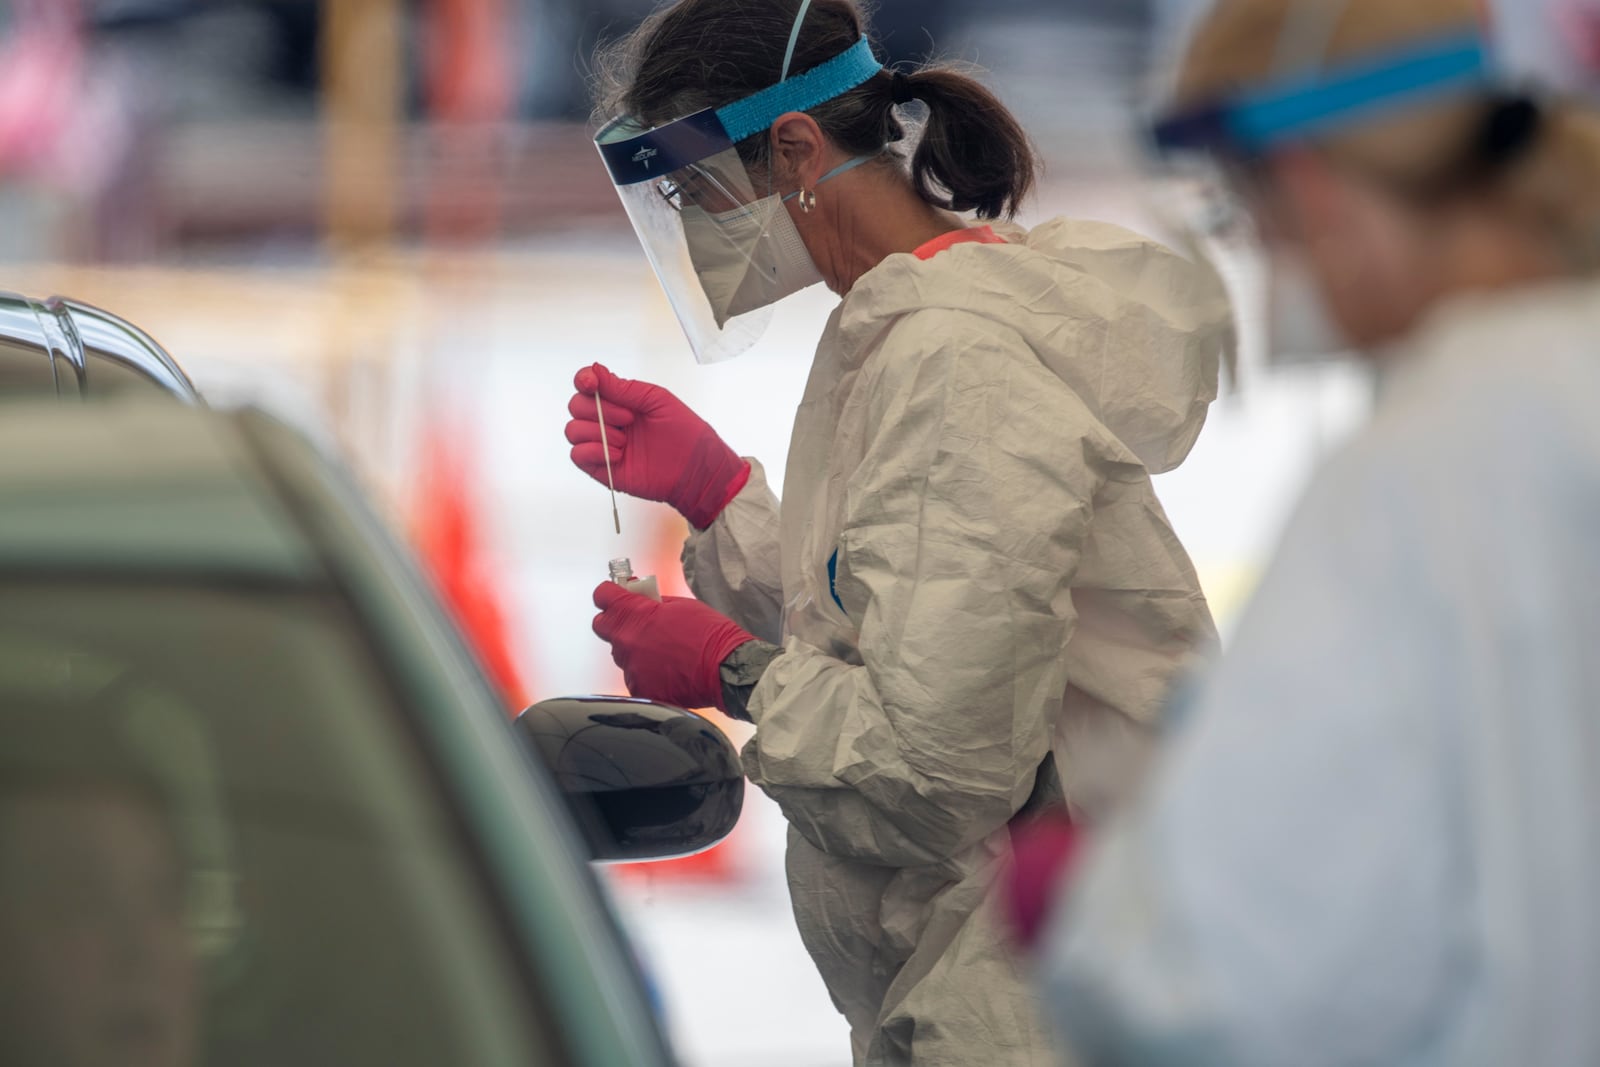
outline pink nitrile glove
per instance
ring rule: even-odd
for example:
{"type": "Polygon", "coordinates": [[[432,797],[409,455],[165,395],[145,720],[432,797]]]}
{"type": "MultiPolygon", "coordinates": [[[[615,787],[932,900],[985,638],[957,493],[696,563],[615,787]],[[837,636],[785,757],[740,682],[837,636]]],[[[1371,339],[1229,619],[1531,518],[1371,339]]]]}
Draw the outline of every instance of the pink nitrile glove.
{"type": "Polygon", "coordinates": [[[1004,912],[1014,939],[1024,949],[1036,949],[1058,907],[1063,888],[1070,882],[1084,843],[1083,831],[1062,812],[1013,824],[1010,834],[1013,852],[1012,861],[1002,876],[1004,912]]]}
{"type": "Polygon", "coordinates": [[[594,602],[601,612],[594,621],[594,632],[612,646],[613,659],[623,671],[626,684],[631,695],[688,708],[725,708],[720,669],[724,660],[736,649],[755,638],[725,616],[693,598],[667,597],[659,602],[607,581],[595,589],[594,602]]]}
{"type": "Polygon", "coordinates": [[[565,429],[575,465],[603,484],[607,481],[606,451],[602,444],[595,397],[598,392],[604,411],[612,474],[617,489],[629,495],[672,505],[697,529],[707,529],[745,486],[751,474],[751,466],[723,442],[713,429],[672,393],[657,385],[617,377],[599,363],[579,371],[574,380],[577,393],[569,403],[570,421],[565,429]]]}

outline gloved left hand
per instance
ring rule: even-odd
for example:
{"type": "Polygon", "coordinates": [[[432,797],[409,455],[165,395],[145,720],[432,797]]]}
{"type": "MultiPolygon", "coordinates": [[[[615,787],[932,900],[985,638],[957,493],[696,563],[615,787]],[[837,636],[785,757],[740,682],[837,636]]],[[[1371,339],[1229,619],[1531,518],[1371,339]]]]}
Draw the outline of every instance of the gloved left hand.
{"type": "Polygon", "coordinates": [[[596,634],[612,645],[614,662],[621,668],[630,694],[687,708],[724,707],[720,665],[735,649],[755,638],[717,611],[692,598],[666,597],[660,603],[608,581],[595,590],[594,603],[601,611],[593,623],[596,634]]]}

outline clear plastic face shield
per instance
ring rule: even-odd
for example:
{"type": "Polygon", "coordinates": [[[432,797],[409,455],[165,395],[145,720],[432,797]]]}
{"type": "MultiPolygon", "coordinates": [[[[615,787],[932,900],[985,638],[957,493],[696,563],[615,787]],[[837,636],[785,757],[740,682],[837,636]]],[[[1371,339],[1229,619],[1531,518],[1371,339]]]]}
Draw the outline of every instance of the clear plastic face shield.
{"type": "Polygon", "coordinates": [[[1343,5],[1314,4],[1318,33],[1308,34],[1306,19],[1289,21],[1298,30],[1280,65],[1300,71],[1244,92],[1157,117],[1150,130],[1161,173],[1156,210],[1169,232],[1196,258],[1210,263],[1225,279],[1243,313],[1258,313],[1267,320],[1267,361],[1278,365],[1321,361],[1347,349],[1305,262],[1294,252],[1294,242],[1278,230],[1277,214],[1265,180],[1264,162],[1275,152],[1368,121],[1455,96],[1494,91],[1497,73],[1484,27],[1469,26],[1406,46],[1315,69],[1318,64],[1303,62],[1308,44],[1321,56],[1343,5]]]}
{"type": "MultiPolygon", "coordinates": [[[[766,331],[775,302],[821,280],[784,204],[798,193],[779,194],[769,175],[752,173],[735,145],[770,128],[782,114],[808,110],[857,88],[882,70],[866,38],[838,57],[793,78],[784,75],[773,87],[722,108],[706,110],[649,130],[627,116],[604,127],[595,140],[636,232],[700,364],[719,362],[746,352],[766,331]]],[[[823,182],[867,160],[858,158],[822,177],[823,182]]],[[[796,39],[807,5],[803,4],[795,32],[796,39]]]]}

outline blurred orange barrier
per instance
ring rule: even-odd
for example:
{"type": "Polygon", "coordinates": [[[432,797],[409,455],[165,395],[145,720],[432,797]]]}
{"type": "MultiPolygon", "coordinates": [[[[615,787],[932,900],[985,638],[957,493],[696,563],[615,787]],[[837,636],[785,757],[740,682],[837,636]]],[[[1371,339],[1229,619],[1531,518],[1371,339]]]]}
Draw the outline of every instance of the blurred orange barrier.
{"type": "Polygon", "coordinates": [[[503,120],[511,114],[515,101],[515,60],[511,54],[515,26],[509,18],[505,0],[434,0],[424,9],[428,106],[434,117],[449,122],[490,122],[503,120]]]}
{"type": "Polygon", "coordinates": [[[419,480],[412,525],[415,544],[445,600],[504,698],[508,714],[516,715],[530,703],[532,690],[519,668],[508,621],[498,589],[482,547],[482,518],[472,491],[470,465],[459,435],[452,432],[444,420],[434,419],[424,430],[419,459],[419,480]]]}

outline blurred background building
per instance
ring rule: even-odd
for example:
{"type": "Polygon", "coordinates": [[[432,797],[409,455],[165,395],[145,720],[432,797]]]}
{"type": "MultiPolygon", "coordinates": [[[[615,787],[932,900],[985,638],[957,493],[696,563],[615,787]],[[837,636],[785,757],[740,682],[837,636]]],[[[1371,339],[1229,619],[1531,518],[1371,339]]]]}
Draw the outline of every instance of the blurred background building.
{"type": "MultiPolygon", "coordinates": [[[[595,46],[637,24],[651,0],[10,0],[0,13],[0,289],[71,295],[118,311],[159,337],[216,403],[263,403],[349,449],[362,477],[415,539],[506,691],[508,704],[561,694],[622,689],[604,646],[590,634],[590,593],[616,555],[682,593],[677,557],[683,524],[663,508],[625,503],[623,537],[613,537],[606,494],[568,464],[562,432],[573,373],[593,361],[670,386],[716,425],[733,446],[782,472],[789,423],[832,297],[814,290],[785,304],[764,343],[731,365],[696,367],[589,143],[586,71],[595,46]]],[[[878,0],[877,29],[892,60],[950,56],[979,64],[1032,131],[1049,165],[1031,219],[1069,213],[1158,232],[1163,187],[1146,180],[1136,129],[1156,27],[1194,0],[878,0]]],[[[618,902],[634,929],[688,1064],[823,1067],[848,1063],[847,1037],[793,932],[782,878],[782,819],[758,797],[736,837],[709,857],[659,870],[614,872],[618,902]]],[[[1246,341],[1240,386],[1222,398],[1191,462],[1157,484],[1226,629],[1310,467],[1365,411],[1369,383],[1349,367],[1266,371],[1260,360],[1258,264],[1233,264],[1246,341]]]]}

